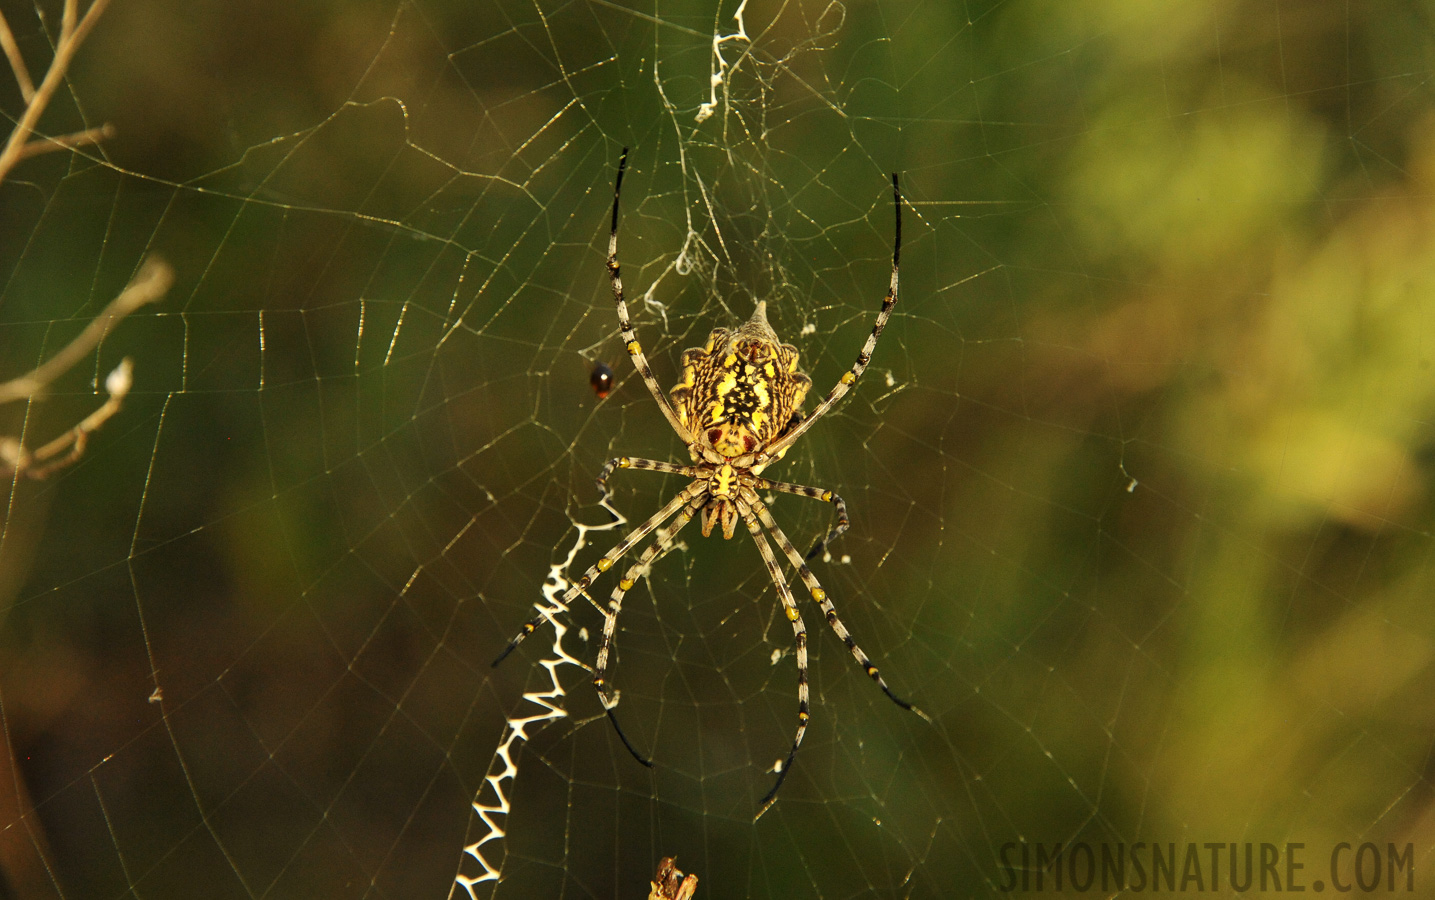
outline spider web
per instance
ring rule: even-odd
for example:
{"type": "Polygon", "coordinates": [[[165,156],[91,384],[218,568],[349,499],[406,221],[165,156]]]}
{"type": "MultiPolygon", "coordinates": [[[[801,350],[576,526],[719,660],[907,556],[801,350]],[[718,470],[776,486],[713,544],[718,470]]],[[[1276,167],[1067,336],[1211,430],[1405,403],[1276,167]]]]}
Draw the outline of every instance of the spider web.
{"type": "MultiPolygon", "coordinates": [[[[832,2],[398,2],[198,4],[113,0],[40,131],[55,135],[112,122],[116,134],[95,148],[29,159],[4,183],[0,349],[8,373],[31,370],[79,333],[154,252],[177,270],[167,299],[130,317],[40,400],[6,406],[6,435],[53,435],[87,415],[119,359],[134,358],[134,390],[76,465],[42,481],[13,478],[0,535],[5,621],[0,707],[10,750],[0,855],[9,892],[23,897],[644,897],[660,857],[700,876],[697,898],[1001,896],[1006,845],[1305,843],[1312,880],[1336,843],[1413,846],[1417,884],[1432,862],[1432,384],[1433,28],[1420,4],[832,2]],[[660,382],[674,382],[682,352],[766,302],[777,333],[797,346],[819,397],[851,363],[882,301],[893,237],[888,174],[900,170],[906,196],[901,299],[863,380],[770,474],[841,493],[853,524],[813,569],[892,688],[931,715],[930,724],[887,701],[808,604],[813,721],[776,805],[752,821],[797,724],[792,632],[750,539],[702,540],[692,525],[625,600],[611,673],[626,734],[657,766],[639,767],[613,732],[589,683],[602,615],[580,601],[495,670],[489,664],[524,621],[681,486],[671,476],[619,471],[603,505],[592,479],[610,456],[686,459],[622,349],[603,263],[616,160],[630,146],[620,244],[631,313],[660,382]],[[587,378],[600,361],[617,372],[614,393],[599,401],[587,378]]],[[[4,7],[26,58],[47,59],[56,7],[4,7]]],[[[831,526],[828,505],[779,496],[773,515],[801,547],[831,526]]]]}

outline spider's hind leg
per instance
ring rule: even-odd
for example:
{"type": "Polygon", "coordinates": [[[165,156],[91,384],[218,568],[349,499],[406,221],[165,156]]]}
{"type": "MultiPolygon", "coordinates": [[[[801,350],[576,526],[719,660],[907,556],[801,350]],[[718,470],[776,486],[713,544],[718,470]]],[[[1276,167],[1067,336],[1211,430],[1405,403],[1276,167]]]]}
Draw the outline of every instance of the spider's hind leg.
{"type": "MultiPolygon", "coordinates": [[[[557,612],[566,612],[570,603],[580,594],[586,595],[586,591],[596,577],[607,570],[637,543],[674,514],[696,494],[702,490],[701,483],[695,483],[682,491],[651,517],[633,530],[578,578],[556,603],[559,608],[557,612]]],[[[491,665],[496,668],[528,637],[556,612],[541,607],[541,612],[522,627],[491,665]]]]}
{"type": "Polygon", "coordinates": [[[786,536],[765,506],[749,489],[745,498],[763,524],[772,535],[785,555],[795,567],[813,599],[818,603],[829,626],[843,643],[866,673],[893,703],[915,713],[926,721],[932,722],[927,714],[893,692],[882,677],[877,667],[862,650],[840,619],[831,600],[796,548],[786,536]]]}
{"type": "Polygon", "coordinates": [[[602,639],[594,671],[593,683],[605,711],[621,741],[638,762],[649,768],[653,767],[653,762],[640,754],[622,730],[614,712],[617,702],[616,695],[609,691],[606,678],[617,620],[625,593],[635,585],[638,579],[644,577],[655,560],[670,548],[679,531],[685,526],[702,506],[706,498],[705,494],[699,493],[696,499],[659,530],[653,542],[625,573],[612,592],[607,609],[603,611],[605,618],[602,639]]]}
{"type": "Polygon", "coordinates": [[[748,502],[739,500],[739,508],[776,588],[785,613],[791,622],[794,630],[795,652],[798,675],[798,724],[788,756],[778,771],[776,782],[760,802],[754,821],[759,818],[774,804],[777,793],[791,769],[797,752],[803,740],[810,718],[809,679],[806,629],[799,610],[781,571],[780,566],[748,502]]]}

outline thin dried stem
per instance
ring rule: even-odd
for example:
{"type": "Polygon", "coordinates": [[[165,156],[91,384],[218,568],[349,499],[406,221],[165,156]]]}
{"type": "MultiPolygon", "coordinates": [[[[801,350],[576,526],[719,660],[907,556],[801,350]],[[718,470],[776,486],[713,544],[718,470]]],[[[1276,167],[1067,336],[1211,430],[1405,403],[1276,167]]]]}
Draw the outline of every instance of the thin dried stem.
{"type": "MultiPolygon", "coordinates": [[[[35,397],[95,347],[121,319],[141,306],[160,299],[173,283],[173,269],[157,257],[148,258],[129,285],[78,335],[52,358],[25,375],[0,385],[0,403],[35,397]]],[[[63,434],[32,452],[26,449],[22,441],[14,436],[0,436],[0,469],[39,480],[77,461],[84,452],[90,435],[118,413],[133,383],[133,361],[126,357],[106,378],[105,387],[108,397],[105,403],[63,434]]]]}
{"type": "MultiPolygon", "coordinates": [[[[78,17],[77,0],[66,0],[62,21],[61,33],[55,49],[55,55],[40,85],[29,98],[24,112],[0,154],[0,182],[5,179],[16,164],[26,157],[25,148],[34,132],[40,118],[65,77],[75,54],[108,4],[109,0],[96,0],[82,17],[78,17]]],[[[16,58],[11,58],[12,69],[16,58]]]]}
{"type": "Polygon", "coordinates": [[[89,436],[119,411],[132,383],[133,363],[128,356],[105,380],[110,399],[67,432],[27,456],[21,447],[18,468],[23,468],[25,474],[34,479],[43,479],[56,470],[69,466],[81,457],[87,444],[89,436]],[[71,451],[59,460],[53,458],[68,447],[71,451]]]}
{"type": "Polygon", "coordinates": [[[65,347],[31,372],[0,385],[0,404],[34,396],[44,390],[57,377],[69,369],[100,342],[119,321],[141,306],[159,300],[173,283],[173,269],[164,261],[156,257],[150,257],[142,265],[135,277],[117,297],[78,335],[65,347]]]}
{"type": "Polygon", "coordinates": [[[35,91],[34,85],[17,43],[4,15],[0,11],[0,47],[4,52],[10,64],[23,99],[28,104],[32,101],[35,91]]]}
{"type": "Polygon", "coordinates": [[[61,38],[62,41],[73,33],[78,9],[78,4],[77,0],[65,0],[62,15],[61,38]]]}
{"type": "Polygon", "coordinates": [[[71,150],[84,146],[95,144],[102,140],[112,137],[114,133],[113,126],[107,124],[90,129],[51,138],[42,138],[31,141],[23,146],[19,156],[21,160],[51,152],[63,150],[71,150]]]}
{"type": "MultiPolygon", "coordinates": [[[[79,16],[77,0],[65,0],[56,52],[37,89],[7,20],[0,11],[0,43],[26,107],[0,152],[0,182],[4,181],[19,162],[35,155],[90,145],[111,135],[108,124],[58,137],[32,139],[41,117],[66,76],[74,56],[110,0],[94,0],[83,17],[79,16]]],[[[23,830],[7,828],[0,836],[0,878],[7,896],[27,897],[52,896],[59,886],[46,836],[20,770],[3,703],[0,699],[0,809],[6,822],[23,823],[23,830]]],[[[118,321],[140,306],[160,299],[174,281],[171,267],[152,257],[114,301],[55,357],[26,375],[0,386],[0,402],[32,397],[97,345],[118,321]]],[[[132,383],[133,364],[127,357],[106,379],[107,401],[67,432],[30,454],[18,438],[0,435],[0,465],[8,468],[13,477],[41,478],[81,457],[89,436],[119,411],[132,383]]],[[[23,577],[24,559],[30,555],[41,532],[36,518],[24,515],[12,500],[0,536],[0,593],[12,599],[23,577]]],[[[9,602],[0,605],[0,622],[9,602]]]]}

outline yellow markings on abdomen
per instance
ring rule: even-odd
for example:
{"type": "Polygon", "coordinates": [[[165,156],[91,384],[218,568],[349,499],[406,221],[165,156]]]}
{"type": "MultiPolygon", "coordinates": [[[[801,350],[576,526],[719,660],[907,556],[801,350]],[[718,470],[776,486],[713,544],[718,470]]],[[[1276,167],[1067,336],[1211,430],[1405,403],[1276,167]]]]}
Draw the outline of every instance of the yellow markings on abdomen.
{"type": "Polygon", "coordinates": [[[716,387],[716,393],[719,398],[725,396],[733,390],[737,384],[737,375],[735,371],[729,370],[724,375],[716,387]]]}
{"type": "Polygon", "coordinates": [[[757,400],[757,405],[758,409],[766,409],[771,403],[771,398],[768,386],[768,382],[764,380],[757,380],[753,383],[752,388],[757,400]]]}

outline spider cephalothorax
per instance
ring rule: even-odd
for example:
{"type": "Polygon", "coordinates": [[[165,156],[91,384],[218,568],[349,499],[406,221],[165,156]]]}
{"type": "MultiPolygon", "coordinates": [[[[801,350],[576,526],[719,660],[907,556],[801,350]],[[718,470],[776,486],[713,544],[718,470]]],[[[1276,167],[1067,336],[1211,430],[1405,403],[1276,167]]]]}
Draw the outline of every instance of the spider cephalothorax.
{"type": "Polygon", "coordinates": [[[725,538],[731,538],[740,518],[746,525],[772,579],[785,614],[793,626],[798,680],[798,726],[787,759],[779,764],[777,781],[761,802],[758,817],[770,807],[795,758],[809,720],[807,636],[802,616],[766,535],[771,535],[821,610],[826,622],[871,679],[898,705],[924,716],[917,708],[894,695],[840,620],[833,603],[805,562],[849,527],[845,504],[837,494],[821,488],[768,480],[760,472],[783,456],[793,443],[839,401],[864,372],[897,299],[901,228],[901,197],[896,174],[891,177],[896,220],[890,286],[871,332],[854,362],[806,419],[799,411],[812,383],[799,369],[797,348],[781,342],[767,320],[765,302],[759,302],[750,320],[735,329],[715,328],[704,346],[684,352],[682,379],[665,398],[639,344],[625,304],[617,252],[619,198],[627,155],[625,148],[615,184],[607,264],[626,350],[670,426],[688,446],[692,465],[625,457],[609,460],[596,480],[606,496],[606,480],[617,468],[645,470],[685,476],[691,482],[590,567],[563,595],[556,611],[540,607],[540,614],[525,625],[494,663],[498,664],[555,612],[563,612],[581,594],[604,614],[604,630],[592,677],[601,701],[623,744],[643,765],[652,766],[631,744],[616,723],[617,694],[607,687],[606,674],[622,598],[673,543],[679,531],[700,511],[703,536],[719,524],[725,538]],[[762,498],[762,494],[792,494],[834,504],[837,523],[804,558],[780,528],[762,498]],[[655,530],[656,538],[616,584],[606,607],[598,605],[587,592],[594,579],[655,530]]]}

